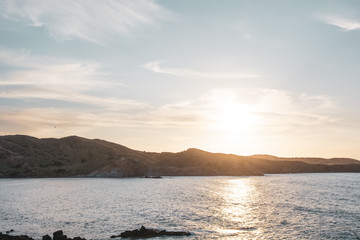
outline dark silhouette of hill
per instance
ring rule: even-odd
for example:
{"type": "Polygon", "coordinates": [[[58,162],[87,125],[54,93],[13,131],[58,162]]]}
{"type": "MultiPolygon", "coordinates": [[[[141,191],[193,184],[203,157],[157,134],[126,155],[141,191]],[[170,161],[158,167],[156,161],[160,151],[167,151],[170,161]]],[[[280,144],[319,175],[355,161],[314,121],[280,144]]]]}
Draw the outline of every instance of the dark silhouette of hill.
{"type": "Polygon", "coordinates": [[[154,176],[160,175],[167,176],[215,176],[219,175],[230,176],[262,175],[269,173],[294,173],[317,172],[360,172],[360,162],[354,159],[342,158],[325,159],[319,158],[279,158],[274,156],[266,155],[241,156],[230,154],[212,153],[196,149],[190,149],[177,153],[156,153],[133,150],[121,145],[97,139],[92,140],[75,136],[57,139],[51,138],[40,139],[22,135],[10,135],[8,136],[0,136],[0,177],[71,177],[75,176],[98,177],[132,177],[149,175],[154,176]]]}
{"type": "Polygon", "coordinates": [[[258,154],[260,155],[252,155],[251,157],[260,159],[264,159],[276,161],[299,161],[312,164],[316,164],[335,165],[354,164],[359,164],[359,161],[355,159],[349,158],[332,158],[328,159],[322,158],[313,158],[309,157],[307,158],[301,157],[288,158],[272,156],[273,155],[262,155],[258,154]]]}

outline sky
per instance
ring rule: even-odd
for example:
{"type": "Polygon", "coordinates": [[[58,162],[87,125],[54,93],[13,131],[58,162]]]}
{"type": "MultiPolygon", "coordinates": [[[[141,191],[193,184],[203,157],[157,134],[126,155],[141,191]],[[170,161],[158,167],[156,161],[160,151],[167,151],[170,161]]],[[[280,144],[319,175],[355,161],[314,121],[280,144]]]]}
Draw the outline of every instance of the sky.
{"type": "Polygon", "coordinates": [[[193,147],[212,152],[234,153],[239,155],[266,154],[288,157],[348,157],[360,159],[360,1],[356,0],[286,0],[87,0],[0,0],[0,135],[21,134],[43,138],[76,135],[92,139],[97,138],[118,143],[137,150],[157,152],[177,152],[193,147]]]}

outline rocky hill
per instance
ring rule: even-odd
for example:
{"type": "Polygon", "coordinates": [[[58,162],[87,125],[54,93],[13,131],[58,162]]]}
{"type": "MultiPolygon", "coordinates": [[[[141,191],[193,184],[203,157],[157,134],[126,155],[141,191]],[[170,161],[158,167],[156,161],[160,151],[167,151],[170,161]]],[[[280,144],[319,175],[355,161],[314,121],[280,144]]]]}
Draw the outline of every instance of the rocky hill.
{"type": "Polygon", "coordinates": [[[360,162],[354,159],[340,158],[329,159],[315,158],[280,158],[268,155],[241,156],[229,154],[212,153],[196,149],[190,149],[177,153],[155,153],[132,150],[124,146],[98,139],[92,140],[75,136],[58,139],[52,138],[40,139],[22,135],[12,135],[8,136],[0,136],[0,177],[72,177],[76,176],[95,177],[118,177],[155,176],[159,175],[166,176],[214,176],[218,175],[231,176],[260,175],[271,173],[334,172],[360,172],[360,162]]]}

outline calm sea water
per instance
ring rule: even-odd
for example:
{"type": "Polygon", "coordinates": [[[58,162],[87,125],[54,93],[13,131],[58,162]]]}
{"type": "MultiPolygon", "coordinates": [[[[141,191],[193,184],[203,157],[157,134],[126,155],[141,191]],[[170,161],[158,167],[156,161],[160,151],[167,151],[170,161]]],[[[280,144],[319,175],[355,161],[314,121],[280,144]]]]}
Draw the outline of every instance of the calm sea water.
{"type": "MultiPolygon", "coordinates": [[[[142,224],[146,227],[193,232],[192,236],[185,239],[360,239],[360,174],[352,173],[333,173],[329,174],[295,174],[269,175],[262,177],[171,177],[158,179],[0,179],[0,231],[15,230],[15,234],[25,234],[37,238],[61,229],[70,237],[81,236],[90,239],[106,239],[125,230],[139,228],[142,224]]],[[[157,239],[172,239],[163,237],[157,239]]]]}

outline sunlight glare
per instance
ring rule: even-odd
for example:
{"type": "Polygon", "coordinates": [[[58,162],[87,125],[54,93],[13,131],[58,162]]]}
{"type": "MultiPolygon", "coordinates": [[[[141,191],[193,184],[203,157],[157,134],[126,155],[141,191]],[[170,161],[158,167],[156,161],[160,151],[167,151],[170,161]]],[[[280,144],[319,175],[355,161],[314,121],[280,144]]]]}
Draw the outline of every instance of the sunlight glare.
{"type": "Polygon", "coordinates": [[[212,120],[211,129],[225,133],[244,133],[252,131],[256,127],[259,122],[258,116],[254,112],[254,106],[249,104],[242,103],[237,99],[235,94],[230,92],[226,92],[221,94],[215,94],[213,97],[214,112],[214,116],[212,116],[212,120]]]}
{"type": "Polygon", "coordinates": [[[247,178],[236,178],[227,180],[227,185],[224,189],[223,196],[226,204],[224,206],[221,210],[227,222],[226,227],[216,230],[223,234],[235,234],[244,231],[254,231],[254,233],[261,231],[256,227],[258,221],[257,217],[252,211],[252,204],[255,200],[257,196],[256,189],[255,189],[251,179],[247,178]]]}

